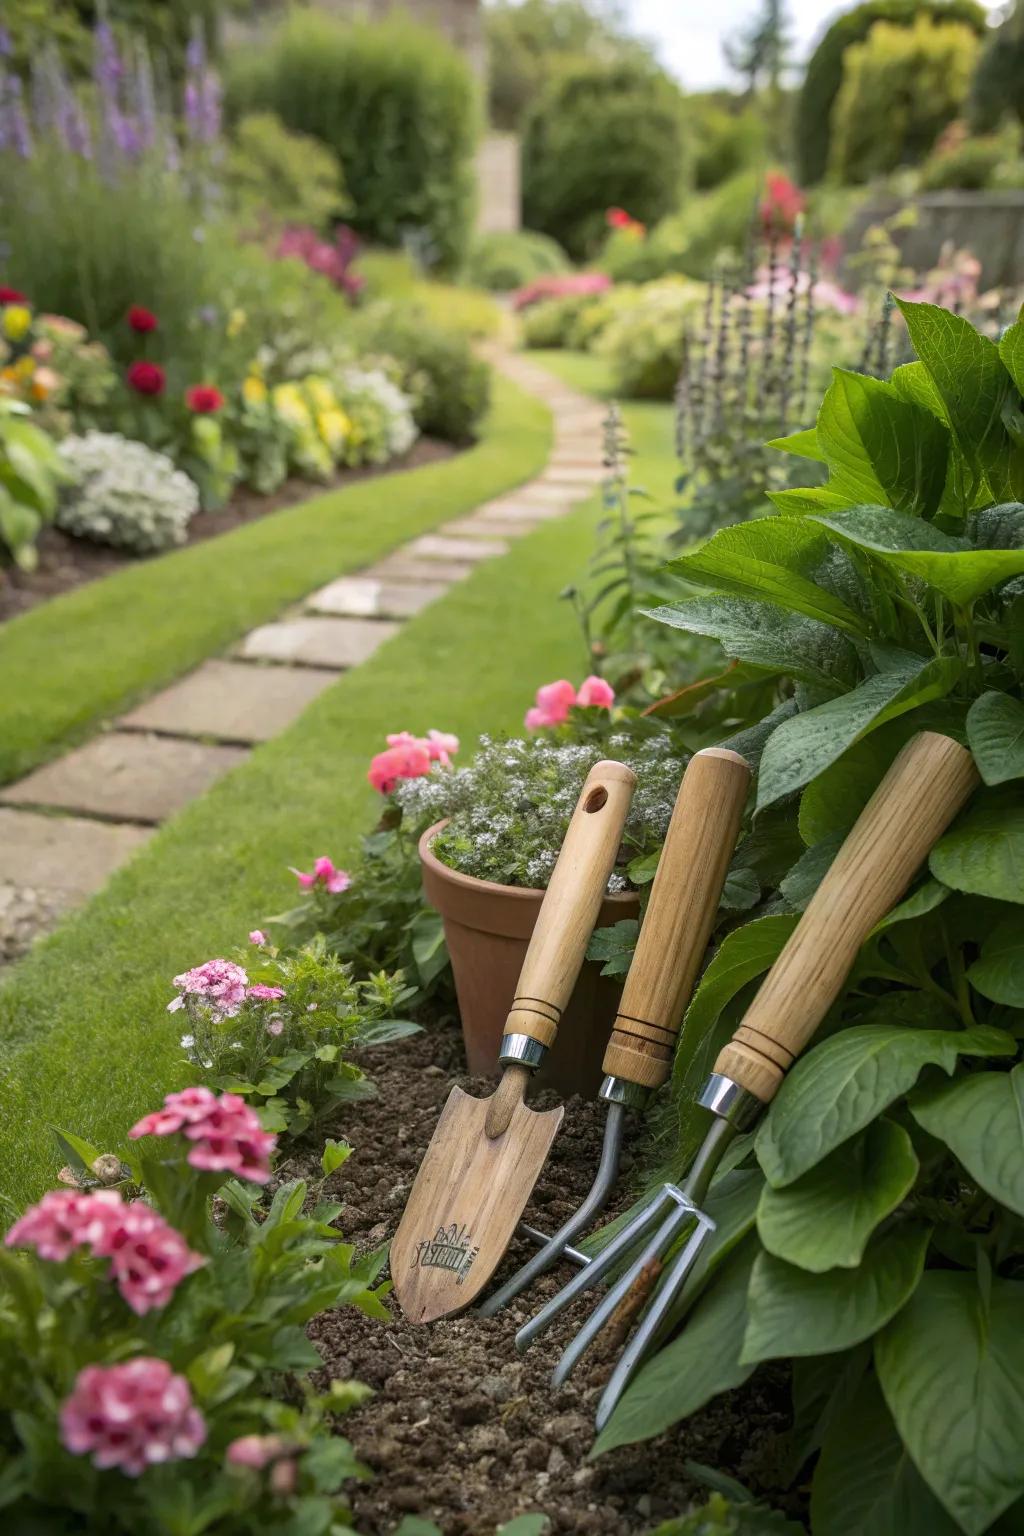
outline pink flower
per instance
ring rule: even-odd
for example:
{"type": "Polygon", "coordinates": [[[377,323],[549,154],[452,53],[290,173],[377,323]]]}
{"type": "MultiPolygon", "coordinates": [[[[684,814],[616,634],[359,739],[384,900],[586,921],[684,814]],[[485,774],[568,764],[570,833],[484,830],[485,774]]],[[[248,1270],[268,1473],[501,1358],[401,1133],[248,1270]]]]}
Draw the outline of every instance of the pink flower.
{"type": "Polygon", "coordinates": [[[538,688],[535,698],[535,706],[528,711],[525,720],[526,727],[531,730],[540,728],[560,725],[567,719],[569,711],[576,701],[576,691],[572,684],[564,679],[556,681],[538,688]]]}
{"type": "Polygon", "coordinates": [[[266,1027],[267,1033],[274,1037],[278,1037],[283,1033],[284,1027],[283,1021],[278,1017],[274,1017],[267,1023],[266,1027]]]}
{"type": "Polygon", "coordinates": [[[5,1238],[5,1246],[33,1248],[43,1259],[60,1262],[64,1260],[82,1244],[82,1206],[87,1197],[74,1190],[48,1191],[36,1205],[30,1206],[8,1231],[5,1238]]]}
{"type": "Polygon", "coordinates": [[[276,1136],[262,1129],[257,1115],[239,1096],[227,1093],[216,1096],[208,1088],[196,1087],[166,1095],[163,1109],[143,1118],[128,1133],[130,1140],[147,1135],[165,1135],[181,1131],[194,1144],[186,1159],[191,1166],[206,1170],[225,1170],[256,1183],[266,1183],[270,1175],[269,1159],[276,1145],[276,1136]]]}
{"type": "Polygon", "coordinates": [[[111,1258],[111,1273],[125,1302],[138,1316],[166,1305],[180,1281],[205,1263],[203,1257],[189,1249],[183,1237],[156,1211],[141,1199],[127,1204],[117,1197],[117,1210],[110,1204],[92,1242],[94,1256],[111,1258]]]}
{"type": "Polygon", "coordinates": [[[289,1447],[281,1436],[250,1434],[236,1439],[227,1447],[226,1462],[230,1465],[260,1470],[285,1453],[289,1447]]]}
{"type": "Polygon", "coordinates": [[[318,885],[322,886],[331,894],[340,894],[347,890],[351,884],[351,877],[346,871],[336,868],[329,857],[321,856],[314,861],[313,873],[306,873],[290,867],[291,871],[296,877],[302,887],[307,889],[318,885]]]}
{"type": "Polygon", "coordinates": [[[183,1237],[142,1199],[127,1204],[115,1190],[84,1193],[57,1190],[47,1195],[12,1227],[5,1240],[9,1246],[32,1247],[44,1259],[62,1261],[79,1248],[90,1247],[94,1258],[111,1258],[110,1275],[117,1283],[121,1296],[138,1316],[167,1304],[179,1282],[203,1263],[203,1258],[189,1249],[183,1237]]]}
{"type": "MultiPolygon", "coordinates": [[[[411,737],[407,741],[400,739],[372,759],[367,775],[372,786],[383,794],[391,793],[400,779],[423,776],[430,772],[431,760],[430,751],[425,743],[411,737]]],[[[402,733],[403,738],[409,733],[402,733]]]]}
{"type": "Polygon", "coordinates": [[[255,984],[249,987],[246,995],[248,999],[262,1001],[279,999],[285,997],[285,990],[280,987],[259,984],[255,984]]]}
{"type": "Polygon", "coordinates": [[[576,696],[576,705],[583,707],[594,707],[611,709],[615,698],[614,690],[605,680],[595,675],[591,675],[585,679],[576,696]]]}
{"type": "Polygon", "coordinates": [[[258,929],[249,931],[248,938],[249,943],[258,947],[264,947],[268,942],[267,937],[263,931],[258,929]]]}
{"type": "Polygon", "coordinates": [[[516,291],[513,296],[513,308],[518,311],[542,300],[573,295],[585,295],[603,292],[611,287],[611,278],[607,273],[591,271],[565,274],[545,274],[533,280],[516,291]]]}
{"type": "Polygon", "coordinates": [[[114,1366],[89,1365],[79,1373],[71,1394],[60,1408],[61,1439],[65,1447],[74,1454],[90,1454],[94,1466],[99,1469],[117,1468],[129,1476],[138,1476],[150,1465],[194,1457],[206,1439],[206,1424],[193,1402],[187,1378],[174,1373],[166,1360],[144,1356],[114,1366]]]}
{"type": "Polygon", "coordinates": [[[230,1016],[236,1013],[244,1000],[248,977],[243,968],[232,962],[219,958],[207,962],[174,978],[173,983],[181,995],[168,1006],[168,1011],[177,1011],[183,1004],[185,995],[197,997],[209,1004],[220,1016],[230,1016]]]}
{"type": "Polygon", "coordinates": [[[445,768],[450,765],[451,757],[457,753],[460,745],[459,738],[453,734],[430,729],[427,734],[425,745],[432,761],[440,761],[445,768]]]}

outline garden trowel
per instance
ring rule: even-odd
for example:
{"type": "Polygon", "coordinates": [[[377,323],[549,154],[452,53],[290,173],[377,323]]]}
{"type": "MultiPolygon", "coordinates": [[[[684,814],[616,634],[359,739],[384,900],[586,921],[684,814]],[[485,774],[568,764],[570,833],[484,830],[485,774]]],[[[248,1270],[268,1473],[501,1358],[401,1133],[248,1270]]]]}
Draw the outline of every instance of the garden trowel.
{"type": "Polygon", "coordinates": [[[423,1324],[466,1308],[486,1284],[505,1251],[548,1154],[564,1113],[561,1107],[538,1114],[523,1103],[527,1083],[553,1041],[576,982],[618,852],[636,778],[624,764],[602,760],[590,771],[571,819],[528,948],[498,1054],[505,1071],[494,1094],[481,1101],[453,1087],[421,1165],[391,1249],[390,1266],[398,1302],[409,1321],[423,1324]]]}

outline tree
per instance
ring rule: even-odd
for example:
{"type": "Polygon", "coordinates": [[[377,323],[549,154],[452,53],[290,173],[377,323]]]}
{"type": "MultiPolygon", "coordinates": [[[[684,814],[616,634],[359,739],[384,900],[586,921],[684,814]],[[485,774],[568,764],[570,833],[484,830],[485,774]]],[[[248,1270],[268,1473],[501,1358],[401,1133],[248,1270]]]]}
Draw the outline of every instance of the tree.
{"type": "Polygon", "coordinates": [[[1009,112],[1024,122],[1024,0],[1016,0],[1016,4],[1001,25],[992,33],[984,47],[972,84],[969,102],[969,115],[972,127],[979,132],[992,132],[1009,112]]]}
{"type": "Polygon", "coordinates": [[[553,76],[570,64],[584,60],[601,63],[621,62],[626,64],[653,63],[653,52],[646,43],[629,35],[620,0],[495,0],[484,11],[489,58],[489,105],[491,121],[496,127],[519,130],[532,101],[542,93],[553,76]]]}
{"type": "Polygon", "coordinates": [[[730,39],[725,40],[723,47],[726,59],[731,68],[747,80],[747,94],[752,97],[763,83],[774,94],[778,92],[790,44],[783,0],[762,0],[760,11],[730,39]]]}

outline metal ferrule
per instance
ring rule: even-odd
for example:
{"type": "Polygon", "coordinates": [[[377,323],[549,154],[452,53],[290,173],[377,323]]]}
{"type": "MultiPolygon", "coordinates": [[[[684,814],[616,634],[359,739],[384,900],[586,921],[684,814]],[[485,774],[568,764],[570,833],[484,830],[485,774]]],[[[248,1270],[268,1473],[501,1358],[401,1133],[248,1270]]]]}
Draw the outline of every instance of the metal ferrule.
{"type": "Polygon", "coordinates": [[[520,1033],[509,1033],[502,1037],[499,1053],[499,1062],[504,1066],[515,1064],[527,1067],[531,1070],[536,1070],[543,1060],[546,1053],[546,1047],[531,1037],[520,1033]]]}
{"type": "Polygon", "coordinates": [[[648,1090],[642,1086],[611,1075],[605,1075],[597,1097],[610,1104],[620,1104],[627,1108],[635,1109],[643,1107],[649,1096],[648,1090]]]}
{"type": "Polygon", "coordinates": [[[697,1102],[740,1132],[752,1124],[763,1107],[759,1099],[742,1086],[723,1074],[712,1073],[703,1087],[697,1102]]]}

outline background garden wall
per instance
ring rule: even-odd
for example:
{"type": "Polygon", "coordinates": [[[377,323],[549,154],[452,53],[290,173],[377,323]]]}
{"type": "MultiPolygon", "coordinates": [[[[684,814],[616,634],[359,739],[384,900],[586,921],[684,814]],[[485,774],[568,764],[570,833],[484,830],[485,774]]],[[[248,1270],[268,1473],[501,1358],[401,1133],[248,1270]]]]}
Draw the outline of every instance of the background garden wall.
{"type": "MultiPolygon", "coordinates": [[[[1024,269],[1024,190],[1000,191],[960,191],[925,194],[912,199],[910,204],[917,212],[916,222],[907,228],[893,230],[892,237],[899,245],[905,264],[923,273],[937,264],[942,247],[950,241],[955,249],[968,249],[982,262],[981,287],[1017,284],[1024,269]]],[[[844,234],[844,248],[849,252],[858,250],[867,228],[888,219],[906,205],[906,199],[894,196],[873,198],[859,209],[844,234]]]]}

